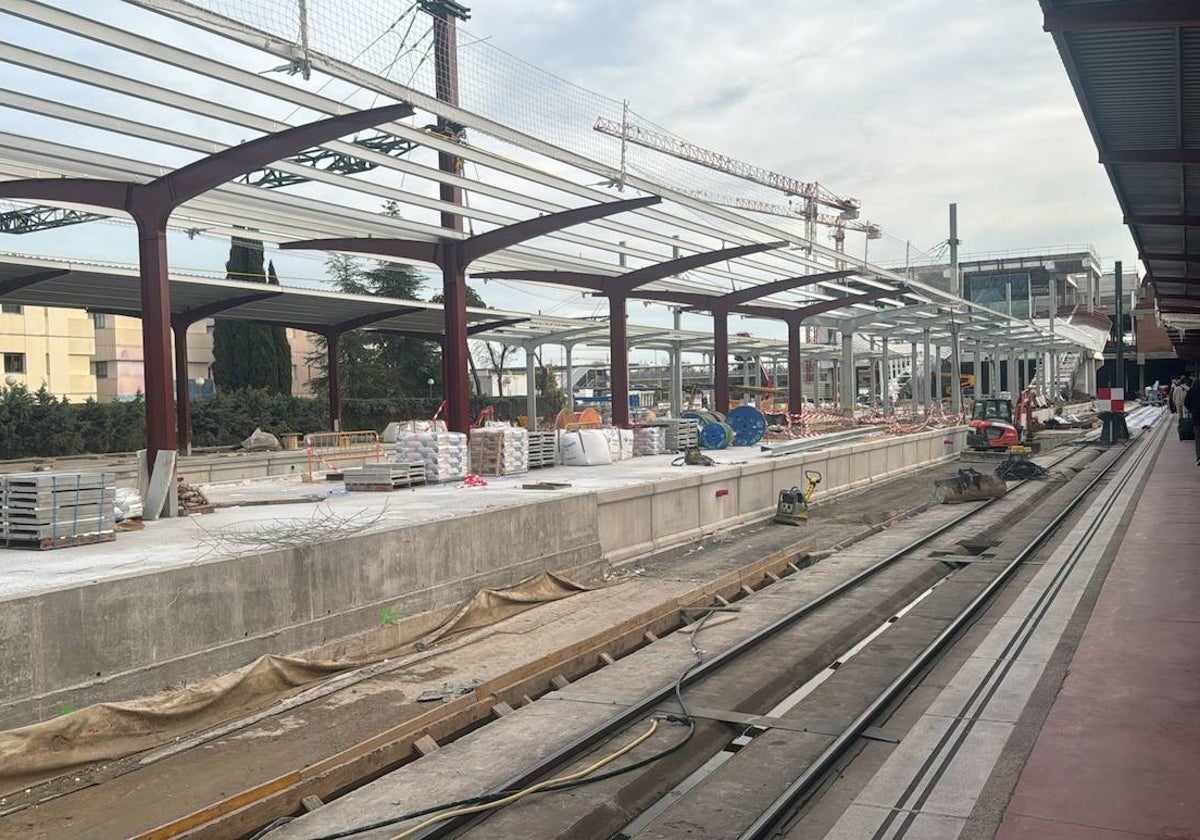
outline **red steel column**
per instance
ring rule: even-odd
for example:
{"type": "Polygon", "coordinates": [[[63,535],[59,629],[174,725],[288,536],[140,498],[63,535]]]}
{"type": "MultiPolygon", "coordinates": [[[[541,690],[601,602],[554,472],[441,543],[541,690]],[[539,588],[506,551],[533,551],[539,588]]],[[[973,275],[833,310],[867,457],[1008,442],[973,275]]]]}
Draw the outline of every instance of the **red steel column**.
{"type": "Polygon", "coordinates": [[[728,315],[725,311],[715,308],[712,312],[714,333],[714,410],[722,414],[728,413],[730,406],[730,392],[728,350],[728,315]]]}
{"type": "Polygon", "coordinates": [[[340,333],[332,332],[325,334],[327,349],[327,379],[330,419],[332,431],[341,431],[342,405],[340,382],[340,333]]]}
{"type": "Polygon", "coordinates": [[[174,405],[172,393],[173,380],[171,367],[172,347],[170,327],[168,276],[166,254],[166,215],[149,217],[140,215],[135,216],[139,234],[139,250],[146,429],[148,463],[152,468],[158,451],[176,451],[178,441],[173,413],[174,405]]]}
{"type": "Polygon", "coordinates": [[[629,427],[629,389],[626,308],[627,300],[624,294],[613,294],[608,296],[609,304],[611,376],[610,387],[612,402],[612,421],[614,426],[624,428],[629,427]]]}
{"type": "MultiPolygon", "coordinates": [[[[443,385],[447,408],[445,419],[450,430],[465,433],[469,431],[470,421],[468,353],[466,315],[465,268],[460,249],[447,242],[442,250],[442,259],[445,332],[443,371],[443,385]]],[[[443,8],[433,14],[436,95],[439,100],[454,106],[458,105],[457,41],[455,19],[443,8]]],[[[461,167],[460,157],[446,152],[438,152],[439,170],[458,175],[461,167]]],[[[439,195],[442,201],[458,205],[462,203],[462,190],[458,186],[439,183],[439,195]]],[[[441,214],[441,227],[458,231],[463,231],[463,217],[458,214],[444,210],[441,214]]],[[[446,120],[439,120],[439,127],[448,128],[446,120]]]]}
{"type": "Polygon", "coordinates": [[[793,414],[800,414],[803,407],[803,366],[800,349],[801,325],[799,321],[788,321],[788,413],[793,414]]]}
{"type": "Polygon", "coordinates": [[[172,329],[174,337],[175,379],[175,408],[179,450],[184,453],[190,444],[192,432],[190,414],[190,398],[188,368],[188,349],[187,332],[190,324],[180,319],[172,319],[172,329]]]}
{"type": "Polygon", "coordinates": [[[444,249],[443,268],[443,300],[445,331],[443,372],[444,370],[444,395],[447,402],[446,422],[450,431],[469,432],[470,422],[470,399],[467,332],[465,271],[460,261],[459,249],[448,246],[444,249]]]}

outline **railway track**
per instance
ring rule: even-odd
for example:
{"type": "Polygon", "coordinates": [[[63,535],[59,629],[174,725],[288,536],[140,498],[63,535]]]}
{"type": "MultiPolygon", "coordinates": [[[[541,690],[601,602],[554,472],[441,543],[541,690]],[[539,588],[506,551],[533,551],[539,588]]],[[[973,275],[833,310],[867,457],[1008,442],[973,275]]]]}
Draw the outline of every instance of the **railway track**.
{"type": "MultiPolygon", "coordinates": [[[[663,684],[565,745],[496,786],[489,792],[470,799],[469,805],[486,804],[543,782],[561,769],[565,772],[585,761],[584,756],[605,752],[644,720],[663,716],[667,703],[682,693],[700,688],[703,696],[721,693],[705,684],[715,682],[722,671],[745,670],[745,663],[754,651],[765,648],[775,648],[769,655],[776,656],[781,639],[800,630],[802,636],[806,619],[833,611],[843,602],[852,602],[855,594],[907,564],[901,562],[918,554],[945,553],[948,561],[940,574],[919,576],[917,587],[899,590],[900,601],[893,597],[883,624],[888,625],[895,616],[926,596],[958,568],[970,561],[970,555],[948,555],[956,542],[981,538],[1004,528],[1011,512],[998,508],[994,500],[964,506],[963,511],[894,550],[847,580],[779,616],[775,620],[690,669],[678,679],[663,684]]],[[[282,831],[278,837],[334,837],[341,836],[386,837],[509,836],[514,826],[505,823],[505,815],[521,811],[521,837],[570,836],[621,837],[627,821],[593,826],[595,834],[576,833],[583,822],[557,814],[553,821],[559,825],[541,834],[531,826],[536,823],[536,797],[501,812],[500,820],[488,820],[487,812],[467,814],[414,830],[405,822],[413,814],[401,814],[358,824],[355,832],[325,834],[282,831]]],[[[796,686],[786,682],[755,698],[760,714],[722,714],[712,709],[703,709],[694,716],[717,714],[717,726],[705,726],[696,740],[708,754],[685,762],[678,756],[688,751],[681,746],[671,760],[676,765],[659,777],[656,791],[669,778],[666,800],[677,798],[676,783],[683,781],[716,753],[728,752],[731,743],[739,738],[739,732],[764,731],[781,724],[778,700],[794,693],[796,686]],[[754,726],[755,719],[763,720],[766,726],[754,726]]],[[[630,773],[629,761],[622,767],[618,765],[618,772],[597,788],[596,800],[608,800],[624,794],[614,791],[624,773],[630,773]]],[[[852,735],[848,728],[839,740],[852,744],[870,724],[871,714],[865,713],[854,725],[852,735]]],[[[1030,545],[1041,544],[1065,514],[1042,523],[1038,532],[1031,535],[1030,545]]],[[[1077,495],[1071,506],[1108,473],[1105,466],[1077,495]]],[[[1047,465],[1051,469],[1083,456],[1071,451],[1047,465]]],[[[653,794],[643,811],[661,807],[662,791],[653,794]]],[[[853,641],[854,646],[866,643],[861,636],[882,633],[887,627],[882,626],[873,633],[860,633],[853,641]]],[[[677,712],[667,719],[679,722],[694,717],[690,714],[677,712]]],[[[831,663],[826,660],[800,683],[805,683],[831,663]]],[[[1002,585],[1007,576],[995,577],[989,594],[1002,585]]],[[[642,761],[636,753],[628,760],[635,765],[642,761]]],[[[914,672],[919,672],[924,665],[917,665],[914,672]]],[[[985,601],[990,595],[978,595],[985,601]]],[[[692,719],[692,731],[698,729],[692,719]]]]}

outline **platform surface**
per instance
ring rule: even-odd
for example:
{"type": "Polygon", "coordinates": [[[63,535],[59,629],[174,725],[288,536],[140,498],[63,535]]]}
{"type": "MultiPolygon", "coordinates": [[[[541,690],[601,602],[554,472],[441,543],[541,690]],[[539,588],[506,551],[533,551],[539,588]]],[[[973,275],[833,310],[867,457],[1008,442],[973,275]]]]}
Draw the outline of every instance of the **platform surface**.
{"type": "Polygon", "coordinates": [[[1200,837],[1200,466],[1196,466],[1192,441],[1180,442],[1172,429],[1157,458],[1058,695],[1019,780],[996,837],[1000,840],[1129,840],[1200,837]]]}

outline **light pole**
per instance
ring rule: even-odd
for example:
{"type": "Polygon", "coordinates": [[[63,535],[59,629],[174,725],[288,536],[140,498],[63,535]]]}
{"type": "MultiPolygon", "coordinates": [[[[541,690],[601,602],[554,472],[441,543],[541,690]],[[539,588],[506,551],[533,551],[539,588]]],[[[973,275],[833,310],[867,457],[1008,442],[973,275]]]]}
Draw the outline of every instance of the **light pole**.
{"type": "Polygon", "coordinates": [[[433,397],[432,392],[435,381],[432,377],[427,379],[427,384],[429,391],[429,398],[431,401],[433,397]]]}

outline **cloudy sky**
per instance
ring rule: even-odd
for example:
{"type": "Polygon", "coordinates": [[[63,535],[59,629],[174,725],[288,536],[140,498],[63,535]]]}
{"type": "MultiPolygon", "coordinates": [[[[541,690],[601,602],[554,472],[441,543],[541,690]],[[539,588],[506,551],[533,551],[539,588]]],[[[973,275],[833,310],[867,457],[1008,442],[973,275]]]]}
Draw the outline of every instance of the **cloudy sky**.
{"type": "MultiPolygon", "coordinates": [[[[1132,264],[1133,246],[1051,38],[1043,32],[1037,0],[553,0],[476,0],[462,39],[464,57],[476,39],[613,100],[627,100],[637,115],[705,147],[805,180],[816,180],[863,203],[863,217],[882,224],[892,244],[908,242],[928,252],[946,238],[946,204],[957,201],[965,254],[1093,243],[1107,265],[1117,258],[1132,264]]],[[[0,250],[133,259],[132,238],[91,224],[27,237],[0,237],[0,250]]],[[[129,154],[129,140],[85,134],[72,126],[0,107],[0,130],[129,154]]],[[[30,48],[102,64],[113,59],[83,42],[0,15],[0,30],[30,48]]],[[[486,296],[494,306],[580,315],[596,306],[565,290],[540,290],[534,295],[491,285],[486,296]]],[[[112,0],[51,0],[58,5],[163,38],[180,27],[112,0]]],[[[0,86],[79,104],[80,90],[0,63],[0,86]]],[[[220,268],[227,244],[178,236],[172,239],[173,265],[220,268]]],[[[318,0],[327,13],[342,5],[349,28],[366,7],[388,10],[410,5],[390,0],[318,0]]],[[[204,0],[209,7],[229,12],[285,8],[286,0],[204,0]]],[[[321,277],[319,258],[279,260],[284,277],[321,277]]],[[[655,323],[669,317],[662,311],[633,314],[633,318],[655,323]]],[[[513,85],[513,102],[539,94],[513,85]]],[[[248,69],[265,70],[272,59],[261,55],[248,69]]],[[[771,332],[755,321],[756,333],[771,332]]],[[[697,328],[708,321],[693,315],[697,328]]]]}

